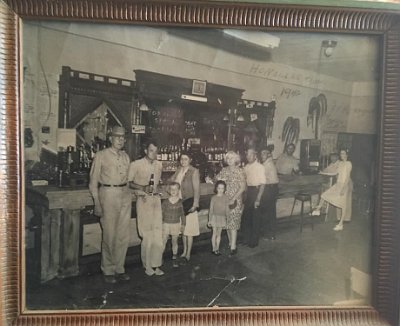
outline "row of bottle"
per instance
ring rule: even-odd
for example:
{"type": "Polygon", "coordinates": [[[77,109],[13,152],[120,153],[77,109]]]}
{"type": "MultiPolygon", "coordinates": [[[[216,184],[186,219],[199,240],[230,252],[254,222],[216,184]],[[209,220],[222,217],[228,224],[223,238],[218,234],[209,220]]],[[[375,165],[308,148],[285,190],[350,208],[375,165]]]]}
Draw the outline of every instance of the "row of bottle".
{"type": "MultiPolygon", "coordinates": [[[[182,152],[191,150],[190,144],[178,146],[177,145],[161,146],[160,145],[157,156],[157,160],[162,161],[177,161],[179,158],[182,152]]],[[[208,161],[223,161],[226,150],[222,147],[218,147],[212,146],[214,147],[204,147],[200,150],[206,155],[208,161]]]]}
{"type": "Polygon", "coordinates": [[[176,161],[178,160],[180,155],[185,149],[180,147],[176,145],[175,146],[169,145],[171,146],[163,146],[159,147],[158,153],[157,156],[157,160],[162,161],[176,161]]]}
{"type": "Polygon", "coordinates": [[[202,151],[206,156],[208,161],[222,161],[224,158],[226,151],[224,148],[225,147],[204,147],[202,150],[202,151]]]}

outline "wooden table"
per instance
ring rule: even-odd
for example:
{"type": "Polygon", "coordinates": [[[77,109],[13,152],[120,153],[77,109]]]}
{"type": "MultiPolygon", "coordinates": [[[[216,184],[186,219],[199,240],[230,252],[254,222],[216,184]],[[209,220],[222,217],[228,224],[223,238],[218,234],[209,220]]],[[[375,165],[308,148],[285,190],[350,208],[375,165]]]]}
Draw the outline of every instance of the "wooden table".
{"type": "Polygon", "coordinates": [[[93,204],[92,198],[87,188],[62,188],[47,186],[37,186],[28,188],[26,194],[28,197],[31,192],[37,192],[46,197],[48,201],[42,205],[47,206],[41,217],[40,254],[40,281],[43,283],[56,277],[61,278],[79,275],[78,261],[79,253],[80,212],[82,208],[93,204]]]}

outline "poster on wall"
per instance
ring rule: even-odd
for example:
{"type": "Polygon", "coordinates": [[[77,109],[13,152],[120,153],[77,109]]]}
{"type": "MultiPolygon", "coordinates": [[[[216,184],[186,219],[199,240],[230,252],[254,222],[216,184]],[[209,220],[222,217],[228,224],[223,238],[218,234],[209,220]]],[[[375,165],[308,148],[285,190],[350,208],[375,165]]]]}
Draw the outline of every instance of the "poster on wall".
{"type": "Polygon", "coordinates": [[[244,31],[238,34],[222,29],[163,28],[81,23],[23,21],[23,48],[24,83],[23,120],[25,131],[25,225],[25,287],[26,311],[55,310],[230,307],[253,306],[363,306],[371,304],[371,249],[374,206],[379,83],[378,40],[375,36],[343,34],[244,31]],[[33,226],[42,221],[40,231],[33,226]],[[43,207],[50,212],[42,216],[43,207]],[[360,290],[354,295],[355,283],[360,290]]]}

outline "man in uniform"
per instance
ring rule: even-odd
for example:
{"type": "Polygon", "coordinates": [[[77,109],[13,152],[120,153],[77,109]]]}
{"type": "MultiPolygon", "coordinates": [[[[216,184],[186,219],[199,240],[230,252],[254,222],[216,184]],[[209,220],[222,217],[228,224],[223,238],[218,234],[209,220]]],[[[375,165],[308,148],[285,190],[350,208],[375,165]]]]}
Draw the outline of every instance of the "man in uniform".
{"type": "Polygon", "coordinates": [[[159,268],[162,264],[162,256],[164,248],[162,233],[162,222],[161,199],[157,191],[157,187],[161,178],[162,166],[161,162],[157,161],[157,144],[151,141],[146,144],[144,157],[131,163],[129,171],[129,175],[130,187],[134,189],[137,196],[137,216],[138,230],[139,234],[142,239],[141,246],[141,257],[142,263],[145,269],[145,273],[149,276],[154,275],[160,276],[165,273],[159,268]]]}
{"type": "Polygon", "coordinates": [[[94,200],[95,208],[95,215],[100,216],[100,222],[102,230],[101,268],[104,275],[104,280],[108,283],[114,283],[118,280],[128,281],[130,278],[125,272],[124,265],[129,242],[129,226],[131,214],[132,193],[128,186],[128,173],[130,161],[129,157],[123,149],[125,142],[125,130],[123,127],[113,126],[111,136],[111,147],[96,153],[90,172],[90,181],[89,188],[94,200]]]}

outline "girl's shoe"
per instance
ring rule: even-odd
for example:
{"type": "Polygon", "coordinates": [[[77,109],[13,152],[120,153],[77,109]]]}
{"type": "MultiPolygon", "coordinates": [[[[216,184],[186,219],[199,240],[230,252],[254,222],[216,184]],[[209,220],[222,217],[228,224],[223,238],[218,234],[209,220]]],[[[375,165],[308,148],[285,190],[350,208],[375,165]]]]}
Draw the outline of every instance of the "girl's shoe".
{"type": "Polygon", "coordinates": [[[230,252],[229,256],[233,256],[237,254],[237,249],[231,249],[230,252]]]}
{"type": "Polygon", "coordinates": [[[173,255],[172,258],[173,266],[174,268],[178,268],[179,266],[179,264],[177,260],[177,255],[173,255]]]}
{"type": "Polygon", "coordinates": [[[215,250],[217,251],[213,251],[213,254],[217,256],[220,256],[222,254],[218,251],[220,250],[215,250]]]}
{"type": "Polygon", "coordinates": [[[343,229],[343,225],[341,224],[337,224],[334,228],[333,230],[338,231],[344,230],[343,229]]]}

